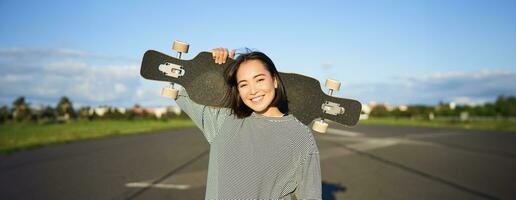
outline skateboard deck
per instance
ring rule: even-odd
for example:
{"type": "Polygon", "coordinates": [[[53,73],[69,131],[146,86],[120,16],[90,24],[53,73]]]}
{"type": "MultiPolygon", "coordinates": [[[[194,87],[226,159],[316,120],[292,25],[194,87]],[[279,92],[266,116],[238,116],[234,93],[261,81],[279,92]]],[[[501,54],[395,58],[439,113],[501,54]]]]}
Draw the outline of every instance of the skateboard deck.
{"type": "MultiPolygon", "coordinates": [[[[148,50],[143,57],[140,73],[146,79],[176,83],[184,87],[191,99],[198,104],[213,106],[220,105],[225,93],[227,87],[223,78],[223,71],[235,61],[229,57],[224,64],[216,64],[214,61],[210,52],[201,52],[197,56],[190,60],[184,60],[169,56],[163,53],[152,50],[148,50]]],[[[292,114],[305,125],[309,125],[314,119],[323,118],[345,125],[350,126],[356,125],[359,119],[361,108],[361,103],[356,100],[336,97],[327,95],[322,91],[320,83],[316,79],[303,75],[292,73],[286,73],[280,72],[280,77],[283,82],[287,96],[288,101],[289,113],[292,114]]]]}

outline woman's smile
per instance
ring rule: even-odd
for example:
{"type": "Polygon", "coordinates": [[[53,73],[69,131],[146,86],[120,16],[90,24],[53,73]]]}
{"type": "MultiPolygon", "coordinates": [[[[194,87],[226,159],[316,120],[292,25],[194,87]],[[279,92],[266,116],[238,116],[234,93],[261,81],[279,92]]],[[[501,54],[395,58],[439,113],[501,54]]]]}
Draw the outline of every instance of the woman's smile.
{"type": "Polygon", "coordinates": [[[236,72],[237,86],[239,93],[240,97],[245,105],[246,105],[258,114],[276,116],[280,115],[278,108],[270,106],[275,97],[277,84],[276,80],[274,79],[261,61],[257,60],[249,60],[242,63],[236,72]]]}
{"type": "Polygon", "coordinates": [[[255,98],[251,99],[252,102],[256,104],[259,104],[263,98],[265,96],[261,95],[263,96],[259,96],[255,98]]]}

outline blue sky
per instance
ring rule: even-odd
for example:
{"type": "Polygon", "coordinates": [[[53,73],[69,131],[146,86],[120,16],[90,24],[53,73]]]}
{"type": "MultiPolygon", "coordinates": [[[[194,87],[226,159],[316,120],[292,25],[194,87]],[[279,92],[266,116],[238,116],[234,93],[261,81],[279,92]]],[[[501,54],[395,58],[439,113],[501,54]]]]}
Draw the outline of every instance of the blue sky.
{"type": "Polygon", "coordinates": [[[0,104],[10,105],[15,98],[24,95],[32,104],[55,104],[60,96],[67,95],[77,105],[105,105],[130,106],[136,103],[147,106],[171,105],[175,103],[159,96],[159,89],[167,83],[145,80],[138,75],[142,54],[149,48],[172,54],[170,47],[174,39],[191,43],[190,52],[183,58],[192,58],[199,52],[222,46],[229,48],[250,47],[264,52],[271,57],[280,71],[301,73],[323,81],[327,78],[341,80],[343,88],[335,95],[353,98],[365,103],[372,101],[396,104],[435,104],[440,101],[466,103],[480,103],[493,100],[499,95],[516,95],[516,8],[516,1],[477,1],[473,0],[425,1],[378,1],[262,1],[249,2],[239,1],[83,1],[0,1],[0,104]]]}

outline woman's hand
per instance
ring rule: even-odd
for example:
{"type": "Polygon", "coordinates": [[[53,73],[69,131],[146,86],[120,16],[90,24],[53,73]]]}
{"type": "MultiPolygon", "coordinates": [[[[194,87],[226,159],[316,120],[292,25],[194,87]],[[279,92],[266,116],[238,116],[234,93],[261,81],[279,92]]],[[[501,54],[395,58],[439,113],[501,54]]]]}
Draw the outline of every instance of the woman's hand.
{"type": "MultiPolygon", "coordinates": [[[[224,48],[216,48],[212,50],[212,54],[213,58],[217,64],[221,64],[225,63],[228,56],[228,49],[224,48]]],[[[229,58],[231,58],[233,59],[235,55],[236,49],[233,49],[229,54],[229,58]]]]}

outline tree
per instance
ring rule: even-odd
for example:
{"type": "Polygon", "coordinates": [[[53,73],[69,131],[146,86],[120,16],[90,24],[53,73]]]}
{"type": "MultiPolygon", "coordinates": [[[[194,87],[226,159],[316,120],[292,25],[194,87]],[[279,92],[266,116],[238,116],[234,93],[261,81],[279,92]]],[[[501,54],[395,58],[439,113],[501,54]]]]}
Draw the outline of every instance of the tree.
{"type": "Polygon", "coordinates": [[[85,107],[81,107],[78,111],[77,115],[79,119],[86,119],[90,120],[92,119],[92,115],[90,115],[90,113],[91,107],[87,106],[85,107]]]}
{"type": "Polygon", "coordinates": [[[389,113],[385,105],[377,105],[373,107],[370,113],[370,116],[373,117],[385,117],[389,116],[389,113]]]}
{"type": "Polygon", "coordinates": [[[5,122],[9,119],[9,115],[10,115],[8,107],[4,105],[4,107],[3,105],[0,109],[0,123],[4,123],[5,122]]]}
{"type": "Polygon", "coordinates": [[[19,121],[30,120],[32,112],[25,100],[25,97],[22,96],[18,98],[13,102],[13,118],[17,121],[19,121]]]}
{"type": "Polygon", "coordinates": [[[63,96],[58,103],[56,109],[57,113],[59,118],[61,118],[65,121],[67,121],[71,118],[75,118],[75,113],[73,109],[73,105],[72,103],[67,97],[63,96]]]}
{"type": "Polygon", "coordinates": [[[41,113],[41,119],[46,120],[49,122],[55,122],[55,121],[57,118],[56,110],[50,106],[46,106],[41,113]]]}
{"type": "Polygon", "coordinates": [[[118,109],[110,107],[106,113],[105,113],[103,117],[107,119],[118,119],[116,120],[124,119],[126,118],[123,113],[121,113],[118,109]]]}
{"type": "Polygon", "coordinates": [[[507,97],[503,96],[499,96],[496,101],[495,104],[495,105],[497,112],[498,113],[505,117],[514,116],[516,116],[516,97],[512,96],[507,97]]]}
{"type": "Polygon", "coordinates": [[[432,113],[433,109],[430,107],[423,105],[415,105],[411,106],[408,106],[407,111],[405,112],[409,113],[410,117],[415,118],[419,117],[420,118],[425,118],[429,117],[429,114],[432,113]]]}
{"type": "Polygon", "coordinates": [[[459,114],[459,112],[455,109],[457,108],[452,109],[450,103],[445,103],[441,101],[435,108],[435,114],[438,116],[443,116],[447,117],[454,116],[458,116],[459,114]]]}
{"type": "Polygon", "coordinates": [[[397,118],[403,118],[410,117],[410,113],[405,110],[406,111],[403,111],[398,108],[397,108],[390,112],[391,115],[397,118]]]}

